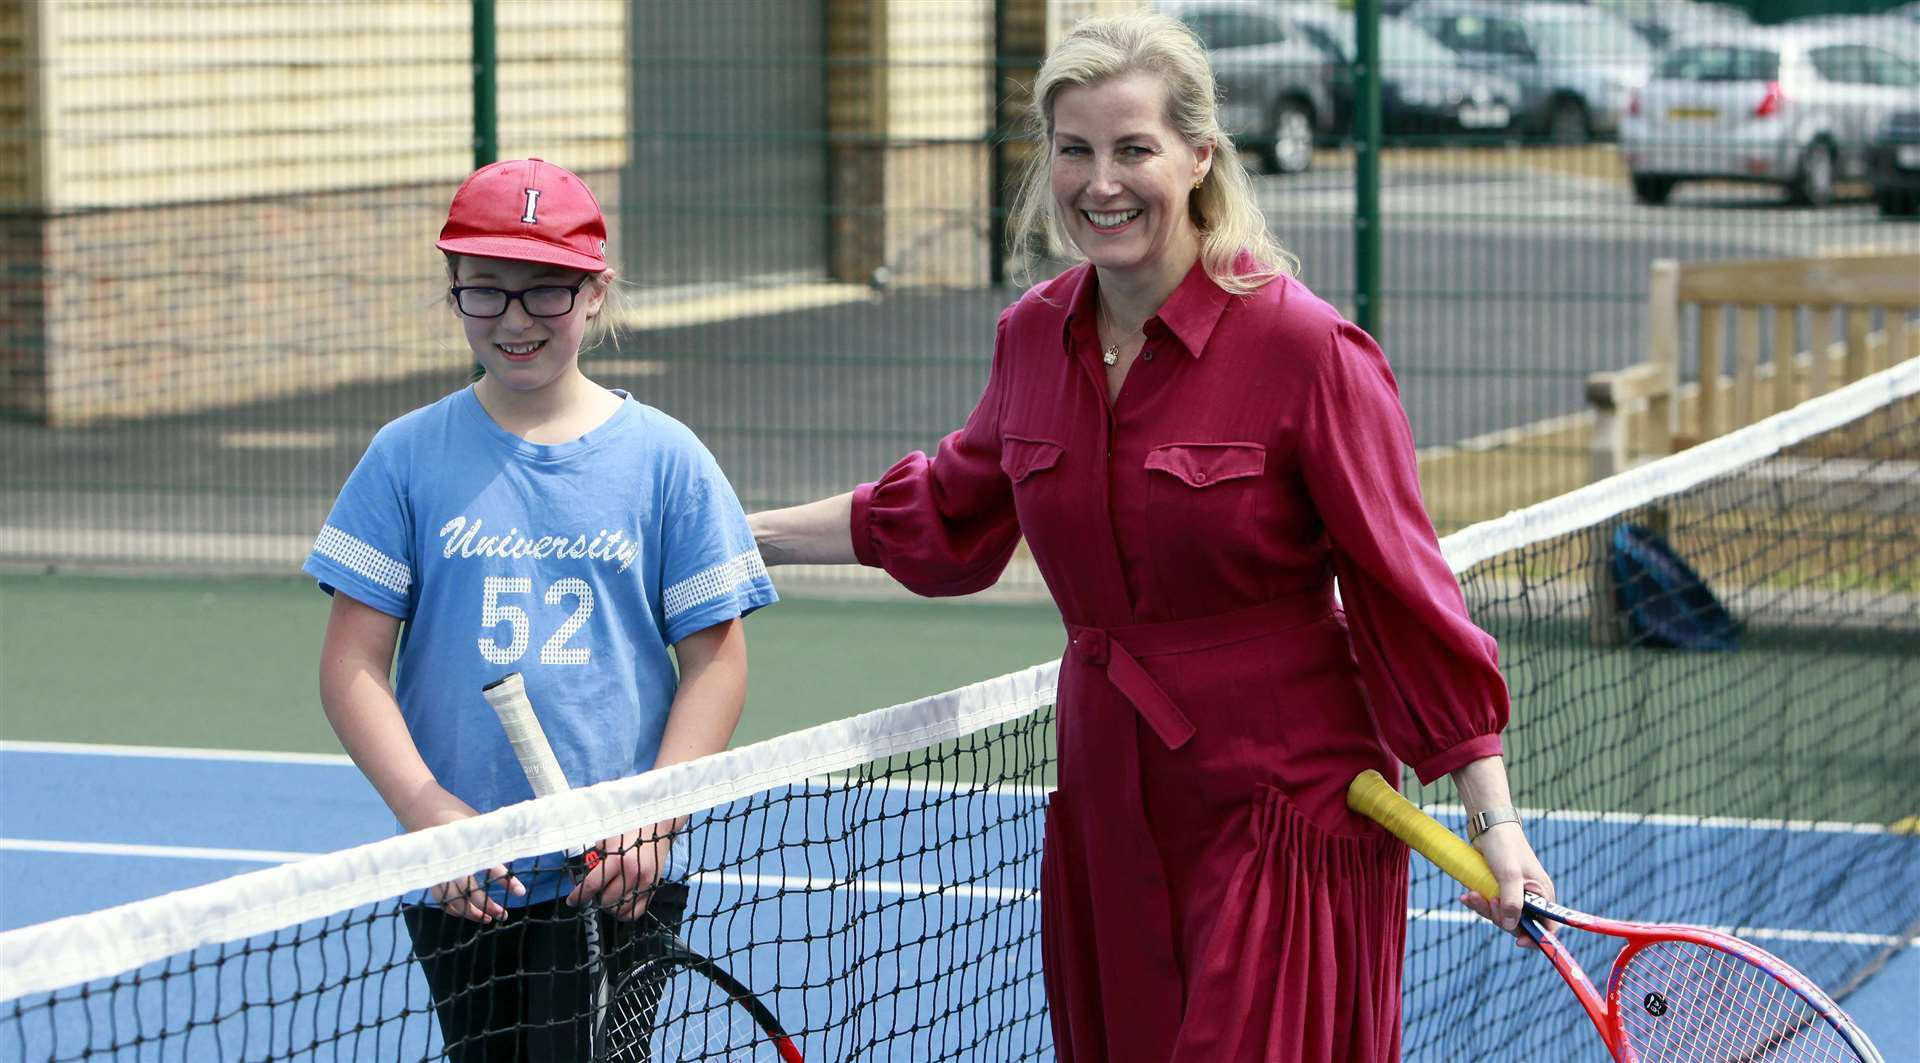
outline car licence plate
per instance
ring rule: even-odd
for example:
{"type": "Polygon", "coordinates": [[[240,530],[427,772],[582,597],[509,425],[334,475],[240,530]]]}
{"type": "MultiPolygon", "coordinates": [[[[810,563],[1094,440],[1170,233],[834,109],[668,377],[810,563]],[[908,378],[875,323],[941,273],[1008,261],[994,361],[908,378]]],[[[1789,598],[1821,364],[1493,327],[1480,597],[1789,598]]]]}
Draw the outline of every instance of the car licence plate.
{"type": "Polygon", "coordinates": [[[1896,161],[1900,167],[1910,169],[1920,169],[1920,144],[1899,145],[1896,150],[1896,161]]]}
{"type": "Polygon", "coordinates": [[[1720,116],[1717,108],[1699,107],[1673,107],[1667,111],[1669,119],[1677,121],[1708,121],[1715,120],[1720,116]]]}
{"type": "Polygon", "coordinates": [[[1509,109],[1505,105],[1493,104],[1491,105],[1466,105],[1461,108],[1458,116],[1460,124],[1467,128],[1487,128],[1508,126],[1511,117],[1509,109]]]}

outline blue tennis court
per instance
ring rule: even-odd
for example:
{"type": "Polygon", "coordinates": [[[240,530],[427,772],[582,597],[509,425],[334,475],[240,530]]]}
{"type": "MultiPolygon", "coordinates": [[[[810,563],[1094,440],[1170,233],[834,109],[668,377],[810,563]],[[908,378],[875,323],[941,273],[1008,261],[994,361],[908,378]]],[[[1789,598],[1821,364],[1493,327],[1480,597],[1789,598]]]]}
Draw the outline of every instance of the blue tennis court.
{"type": "MultiPolygon", "coordinates": [[[[1037,916],[1007,917],[1033,904],[1031,846],[1039,793],[1019,788],[994,797],[1008,804],[985,815],[954,816],[950,805],[926,801],[926,784],[887,784],[846,797],[832,792],[799,802],[756,800],[736,804],[688,842],[700,867],[723,863],[727,871],[696,874],[686,936],[697,949],[723,955],[751,985],[756,971],[780,971],[782,988],[768,1002],[783,1016],[841,1015],[808,1049],[810,1058],[1007,1058],[1046,1045],[1044,1010],[1038,981],[1008,975],[1038,968],[1037,916]],[[860,940],[859,968],[813,927],[851,924],[860,940]],[[991,832],[968,838],[964,821],[993,821],[1022,835],[1005,845],[991,832]],[[879,1005],[847,1013],[849,985],[879,1005]],[[937,859],[920,853],[921,837],[943,838],[937,859]]],[[[387,837],[392,823],[380,800],[342,757],[0,744],[0,804],[9,810],[0,844],[1,930],[113,905],[387,837]]],[[[1531,830],[1550,867],[1564,866],[1561,894],[1597,911],[1630,910],[1628,897],[1661,893],[1662,879],[1693,880],[1720,867],[1787,877],[1770,895],[1787,908],[1815,896],[1825,917],[1820,926],[1787,925],[1776,912],[1660,911],[1647,916],[1731,927],[1796,964],[1833,950],[1852,950],[1862,961],[1887,947],[1885,929],[1848,926],[1867,879],[1829,881],[1807,869],[1891,865],[1898,882],[1920,878],[1920,848],[1911,837],[1839,824],[1768,826],[1736,821],[1705,824],[1637,817],[1563,815],[1543,819],[1531,830]],[[1587,880],[1552,856],[1574,830],[1631,859],[1618,874],[1587,880]]],[[[348,913],[327,922],[346,931],[262,953],[259,962],[191,977],[247,980],[270,997],[319,974],[323,990],[283,1005],[296,1014],[225,1016],[197,1034],[185,1058],[251,1058],[285,1051],[289,1028],[298,1042],[324,1045],[312,1058],[391,1059],[429,1049],[431,1022],[375,1024],[376,1017],[426,1008],[427,995],[389,921],[348,913]],[[389,968],[381,977],[347,988],[341,971],[389,968]]],[[[1892,1060],[1920,1059],[1920,1035],[1911,1005],[1920,995],[1920,955],[1908,948],[1846,1003],[1892,1060]]],[[[61,1030],[62,1053],[117,1023],[138,1028],[209,1006],[216,994],[177,984],[90,1018],[98,1028],[61,1030]]],[[[1417,876],[1408,944],[1414,954],[1470,918],[1431,877],[1417,876]]],[[[1415,976],[1419,963],[1409,968],[1408,1017],[1466,1014],[1489,1004],[1478,985],[1415,976]]],[[[1507,959],[1550,1000],[1563,991],[1538,959],[1516,953],[1507,959]]],[[[1539,1012],[1568,1026],[1566,1043],[1592,1050],[1574,1012],[1539,1012]]],[[[1462,1023],[1463,1055],[1499,1059],[1496,1046],[1469,1046],[1471,1023],[1462,1023]]],[[[41,1059],[46,1045],[0,1046],[41,1059]]],[[[1604,970],[1605,955],[1582,958],[1604,970]]]]}

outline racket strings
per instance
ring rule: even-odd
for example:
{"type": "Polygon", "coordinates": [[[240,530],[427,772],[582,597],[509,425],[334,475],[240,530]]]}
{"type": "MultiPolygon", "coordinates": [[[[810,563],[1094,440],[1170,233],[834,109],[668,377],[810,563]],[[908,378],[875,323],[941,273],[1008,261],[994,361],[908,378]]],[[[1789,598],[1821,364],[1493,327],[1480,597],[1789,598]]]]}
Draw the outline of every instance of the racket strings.
{"type": "Polygon", "coordinates": [[[628,980],[612,1003],[608,1027],[609,1058],[616,1063],[670,1063],[682,1060],[721,1059],[743,1063],[782,1063],[779,1049],[746,1008],[732,998],[721,986],[697,971],[676,965],[628,980]]]}
{"type": "Polygon", "coordinates": [[[1856,1063],[1861,1057],[1810,1001],[1760,967],[1735,955],[1694,942],[1656,942],[1632,955],[1620,973],[1617,1007],[1624,1039],[1644,1061],[1680,1063],[1856,1063]]]}

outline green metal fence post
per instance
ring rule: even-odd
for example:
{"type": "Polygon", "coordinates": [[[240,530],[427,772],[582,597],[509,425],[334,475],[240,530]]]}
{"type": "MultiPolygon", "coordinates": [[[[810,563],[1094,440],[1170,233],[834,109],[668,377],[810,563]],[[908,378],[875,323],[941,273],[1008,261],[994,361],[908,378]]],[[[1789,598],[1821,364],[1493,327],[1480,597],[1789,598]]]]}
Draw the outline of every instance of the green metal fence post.
{"type": "Polygon", "coordinates": [[[993,111],[989,131],[989,283],[997,288],[1006,282],[1008,194],[1007,182],[1008,156],[1006,141],[1011,132],[1008,127],[1002,95],[1005,82],[1009,12],[1007,0],[995,0],[993,7],[994,44],[991,64],[988,102],[993,111]]]}
{"type": "Polygon", "coordinates": [[[1356,197],[1354,226],[1355,246],[1355,323],[1372,335],[1379,337],[1380,315],[1379,280],[1380,250],[1380,53],[1379,40],[1380,0],[1356,0],[1354,8],[1356,32],[1354,155],[1356,197]]]}
{"type": "Polygon", "coordinates": [[[495,0],[472,0],[473,124],[474,169],[496,162],[498,153],[495,0]]]}

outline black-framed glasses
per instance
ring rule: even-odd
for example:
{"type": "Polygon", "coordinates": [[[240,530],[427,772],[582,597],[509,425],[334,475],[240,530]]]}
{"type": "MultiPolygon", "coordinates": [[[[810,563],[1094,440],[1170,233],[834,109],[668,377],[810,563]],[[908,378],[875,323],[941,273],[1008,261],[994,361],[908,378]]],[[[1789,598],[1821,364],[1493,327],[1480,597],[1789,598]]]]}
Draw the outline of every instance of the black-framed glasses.
{"type": "Polygon", "coordinates": [[[473,286],[452,286],[450,292],[461,313],[472,318],[495,318],[503,315],[512,301],[518,300],[529,317],[550,318],[564,316],[572,311],[578,293],[588,280],[584,278],[573,286],[544,285],[520,290],[473,286]]]}

